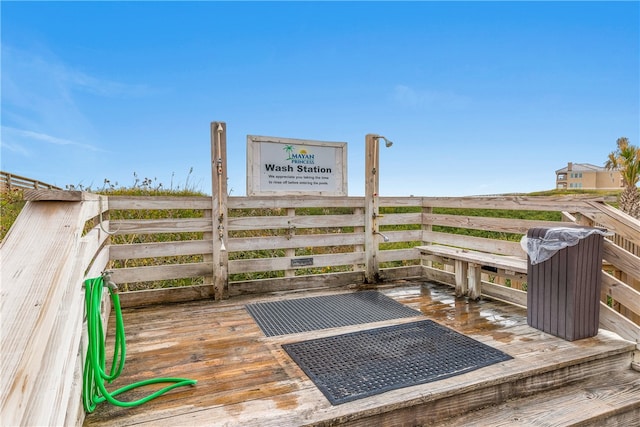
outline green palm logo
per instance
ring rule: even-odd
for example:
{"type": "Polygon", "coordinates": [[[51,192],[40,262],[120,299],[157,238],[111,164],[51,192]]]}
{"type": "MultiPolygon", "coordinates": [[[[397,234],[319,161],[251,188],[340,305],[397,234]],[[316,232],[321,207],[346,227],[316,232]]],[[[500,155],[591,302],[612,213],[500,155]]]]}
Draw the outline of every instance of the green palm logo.
{"type": "Polygon", "coordinates": [[[291,160],[291,154],[293,153],[294,149],[292,145],[286,145],[283,149],[287,154],[288,158],[285,160],[291,160]]]}

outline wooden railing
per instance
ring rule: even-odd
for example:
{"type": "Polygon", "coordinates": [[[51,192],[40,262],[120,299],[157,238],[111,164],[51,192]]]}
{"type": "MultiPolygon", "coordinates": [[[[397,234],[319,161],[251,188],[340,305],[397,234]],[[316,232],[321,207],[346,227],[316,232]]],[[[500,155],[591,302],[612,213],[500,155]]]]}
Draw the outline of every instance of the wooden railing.
{"type": "MultiPolygon", "coordinates": [[[[604,226],[633,246],[640,244],[640,223],[595,199],[576,197],[482,197],[470,198],[382,197],[372,204],[360,197],[276,197],[268,198],[228,197],[221,206],[209,197],[109,197],[77,192],[34,191],[26,191],[27,204],[0,247],[2,262],[2,388],[0,398],[3,424],[78,424],[84,415],[80,404],[82,360],[83,278],[97,276],[105,269],[112,270],[112,279],[122,287],[134,288],[137,283],[180,281],[181,286],[121,293],[122,305],[139,305],[208,298],[215,300],[245,294],[317,287],[336,287],[413,277],[427,277],[449,284],[451,273],[443,265],[423,264],[416,246],[436,243],[513,256],[525,257],[518,240],[531,227],[558,225],[563,218],[571,217],[579,224],[604,226]],[[517,219],[515,215],[499,216],[504,210],[554,212],[553,219],[517,219]],[[375,229],[368,228],[375,213],[375,229]]],[[[601,326],[631,340],[639,339],[640,292],[635,286],[640,270],[640,257],[613,243],[616,237],[605,245],[605,265],[611,273],[603,273],[601,326]]],[[[482,282],[482,294],[522,304],[526,277],[513,277],[520,285],[497,281],[486,275],[482,282]]]]}
{"type": "MultiPolygon", "coordinates": [[[[564,225],[554,221],[488,217],[488,212],[501,210],[557,212],[563,220],[570,217],[579,225],[603,227],[614,233],[604,244],[602,281],[600,322],[601,326],[634,341],[640,340],[640,264],[640,257],[613,243],[622,240],[628,245],[638,245],[640,241],[640,222],[596,199],[567,197],[563,198],[551,197],[515,198],[509,197],[471,198],[425,198],[424,244],[443,244],[467,249],[526,258],[526,254],[518,241],[530,228],[564,225]],[[433,231],[434,226],[466,229],[471,233],[475,230],[510,234],[513,240],[493,239],[433,231]],[[434,214],[433,212],[443,208],[456,208],[488,210],[484,217],[434,214]]],[[[526,305],[526,292],[522,290],[522,285],[526,285],[526,277],[515,273],[506,275],[507,280],[495,280],[495,273],[484,273],[482,290],[483,294],[521,305],[526,305]],[[502,286],[497,283],[506,283],[509,287],[502,286]]],[[[425,270],[426,277],[453,285],[455,281],[454,275],[443,266],[426,265],[425,270]]]]}
{"type": "Polygon", "coordinates": [[[0,404],[0,425],[81,425],[84,415],[81,401],[83,349],[85,345],[81,340],[83,333],[84,304],[82,284],[85,277],[98,277],[108,262],[108,249],[104,244],[107,234],[92,224],[101,212],[108,209],[106,198],[91,194],[76,192],[56,192],[55,196],[34,190],[25,190],[25,199],[43,201],[28,201],[0,246],[0,257],[2,261],[2,296],[0,310],[2,314],[0,404]]]}
{"type": "MultiPolygon", "coordinates": [[[[113,280],[124,283],[184,278],[198,278],[194,281],[203,285],[142,293],[123,296],[123,305],[136,305],[214,296],[212,285],[214,265],[210,254],[224,242],[225,246],[223,268],[230,277],[223,298],[247,293],[266,292],[303,287],[334,286],[364,282],[367,262],[364,198],[352,197],[323,198],[319,197],[269,198],[230,197],[225,215],[227,224],[222,241],[212,225],[211,198],[197,198],[109,197],[113,217],[131,217],[133,211],[152,210],[167,213],[156,219],[111,219],[109,226],[118,238],[131,243],[111,246],[110,256],[115,265],[127,267],[113,269],[113,280]],[[139,235],[175,232],[197,233],[196,241],[143,242],[139,235]],[[166,264],[167,257],[190,257],[190,263],[166,264]],[[154,258],[155,265],[129,266],[142,258],[154,258]],[[188,218],[174,218],[177,210],[192,211],[188,218]]],[[[419,258],[413,247],[421,242],[421,198],[385,199],[384,205],[414,208],[414,213],[381,215],[381,229],[391,242],[385,244],[381,235],[374,235],[376,260],[380,263],[413,263],[413,268],[385,269],[386,279],[420,275],[419,258]],[[391,226],[397,230],[383,231],[391,226]]]]}
{"type": "MultiPolygon", "coordinates": [[[[557,226],[568,217],[580,225],[602,226],[615,233],[605,246],[605,259],[608,272],[603,272],[602,301],[622,316],[604,316],[611,329],[628,337],[635,332],[634,325],[640,324],[639,257],[614,243],[615,239],[624,239],[626,245],[637,245],[640,234],[639,222],[602,203],[601,198],[567,197],[380,198],[377,215],[380,235],[366,229],[365,220],[369,213],[363,197],[323,197],[269,198],[229,197],[223,213],[226,227],[221,234],[213,227],[211,198],[178,198],[110,197],[110,208],[121,217],[145,210],[170,212],[166,218],[111,220],[110,228],[129,242],[134,242],[139,235],[176,232],[197,234],[196,240],[175,240],[153,243],[141,242],[110,246],[110,259],[125,268],[113,268],[113,280],[124,283],[185,278],[192,278],[197,285],[130,293],[122,297],[124,305],[139,305],[215,297],[214,274],[218,266],[227,279],[219,295],[224,298],[250,293],[262,293],[300,288],[341,286],[366,282],[367,262],[374,258],[377,278],[381,280],[426,276],[432,279],[453,284],[453,275],[445,266],[421,265],[419,253],[414,246],[434,243],[527,259],[519,241],[529,228],[557,226]],[[552,214],[539,216],[548,219],[518,219],[514,211],[534,211],[552,214]],[[191,217],[175,218],[179,209],[191,211],[191,217]],[[156,265],[133,266],[141,258],[156,265]],[[188,258],[190,262],[175,262],[176,257],[188,258]],[[211,255],[217,249],[221,255],[214,261],[211,255]],[[219,251],[223,241],[226,251],[219,251]]],[[[483,276],[483,294],[526,306],[526,275],[515,273],[505,274],[486,272],[483,276]]]]}
{"type": "Polygon", "coordinates": [[[9,173],[8,172],[0,171],[0,192],[10,191],[16,189],[53,189],[62,190],[59,187],[36,180],[9,173]]]}

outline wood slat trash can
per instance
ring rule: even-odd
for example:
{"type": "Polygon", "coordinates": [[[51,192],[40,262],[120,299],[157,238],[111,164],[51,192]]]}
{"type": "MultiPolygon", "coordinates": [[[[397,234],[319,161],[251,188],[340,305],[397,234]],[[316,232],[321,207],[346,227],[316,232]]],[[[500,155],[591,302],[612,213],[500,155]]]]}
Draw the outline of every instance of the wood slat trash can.
{"type": "MultiPolygon", "coordinates": [[[[585,229],[596,231],[579,240],[577,244],[559,250],[547,260],[534,264],[530,261],[532,256],[528,256],[527,299],[527,316],[528,324],[535,328],[570,341],[591,337],[597,335],[599,324],[601,274],[603,251],[603,235],[606,230],[596,229],[585,229]]],[[[543,239],[550,228],[533,228],[527,232],[527,239],[543,239]]]]}

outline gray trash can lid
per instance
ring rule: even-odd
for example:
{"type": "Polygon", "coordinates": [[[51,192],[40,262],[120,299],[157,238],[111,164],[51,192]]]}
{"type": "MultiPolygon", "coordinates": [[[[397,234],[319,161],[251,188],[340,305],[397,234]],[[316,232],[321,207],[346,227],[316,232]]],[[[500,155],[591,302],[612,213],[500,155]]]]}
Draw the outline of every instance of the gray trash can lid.
{"type": "Polygon", "coordinates": [[[603,235],[608,235],[607,230],[595,228],[555,227],[548,229],[543,237],[537,238],[530,238],[525,235],[521,240],[521,246],[528,254],[532,265],[541,263],[549,259],[559,251],[564,248],[576,245],[581,240],[595,233],[603,235]]]}

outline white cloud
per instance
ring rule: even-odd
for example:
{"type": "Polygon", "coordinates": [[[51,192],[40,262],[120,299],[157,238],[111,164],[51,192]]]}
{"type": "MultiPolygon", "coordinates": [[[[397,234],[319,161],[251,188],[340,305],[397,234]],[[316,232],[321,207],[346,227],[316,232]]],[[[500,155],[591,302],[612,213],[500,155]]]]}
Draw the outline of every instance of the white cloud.
{"type": "Polygon", "coordinates": [[[451,92],[443,91],[421,90],[417,90],[406,85],[397,84],[394,88],[392,94],[392,98],[395,103],[401,106],[415,108],[419,107],[424,108],[463,109],[471,105],[471,98],[451,92]]]}
{"type": "Polygon", "coordinates": [[[89,95],[104,98],[114,98],[121,99],[145,96],[153,91],[145,85],[123,83],[91,75],[65,62],[45,48],[38,48],[30,51],[17,49],[11,46],[2,45],[2,94],[3,124],[53,135],[63,135],[71,139],[94,139],[95,130],[91,118],[82,106],[89,101],[80,97],[89,95]]]}
{"type": "Polygon", "coordinates": [[[0,141],[0,145],[3,150],[7,150],[16,153],[25,157],[30,157],[30,152],[23,145],[9,141],[3,136],[2,140],[0,141]]]}
{"type": "MultiPolygon", "coordinates": [[[[45,47],[39,46],[26,50],[2,44],[2,137],[0,145],[7,155],[5,159],[11,167],[21,168],[20,158],[28,158],[30,162],[47,161],[48,151],[43,149],[47,146],[65,150],[104,152],[100,147],[100,141],[106,139],[95,126],[93,118],[87,110],[87,96],[121,99],[142,96],[151,92],[147,86],[117,82],[91,75],[65,62],[45,47]]],[[[111,101],[97,99],[102,103],[111,101]]]]}
{"type": "Polygon", "coordinates": [[[96,76],[91,75],[64,62],[54,54],[43,48],[38,51],[31,51],[21,50],[2,44],[3,97],[15,101],[18,96],[24,99],[24,93],[32,95],[37,91],[45,90],[44,94],[68,99],[72,91],[84,91],[98,96],[107,97],[130,98],[144,96],[154,91],[146,85],[123,83],[96,76]],[[6,92],[6,85],[10,85],[10,91],[6,92]]]}
{"type": "Polygon", "coordinates": [[[110,97],[127,98],[143,96],[153,92],[148,86],[144,85],[129,84],[107,80],[91,76],[76,70],[65,69],[61,75],[61,80],[65,80],[69,83],[71,88],[83,90],[96,95],[104,97],[110,97]]]}
{"type": "Polygon", "coordinates": [[[30,142],[34,141],[61,146],[67,146],[67,145],[92,151],[105,151],[95,146],[57,137],[42,133],[26,130],[13,128],[6,126],[2,126],[2,139],[1,143],[3,148],[6,148],[12,151],[26,155],[30,152],[24,147],[25,144],[30,145],[30,142]]]}
{"type": "Polygon", "coordinates": [[[73,79],[68,68],[57,58],[45,52],[32,53],[3,46],[2,77],[2,87],[3,125],[44,134],[60,136],[69,139],[93,139],[94,128],[76,101],[74,91],[77,85],[70,83],[73,79]]]}

